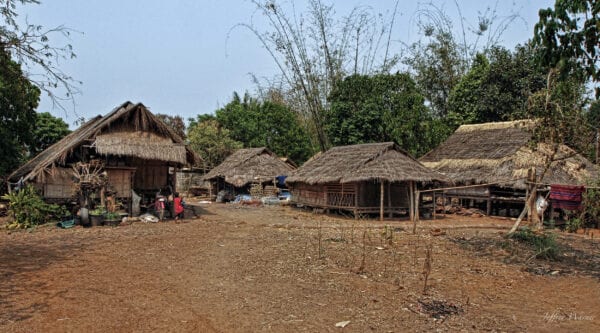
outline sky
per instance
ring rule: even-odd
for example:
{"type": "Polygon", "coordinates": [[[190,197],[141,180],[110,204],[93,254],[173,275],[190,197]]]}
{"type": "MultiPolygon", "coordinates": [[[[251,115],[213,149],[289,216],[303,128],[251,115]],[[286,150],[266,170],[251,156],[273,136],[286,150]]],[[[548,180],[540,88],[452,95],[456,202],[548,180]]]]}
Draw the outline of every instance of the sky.
{"type": "MultiPolygon", "coordinates": [[[[47,111],[65,120],[73,128],[78,117],[89,118],[107,113],[125,101],[140,102],[149,107],[152,112],[182,116],[186,119],[203,113],[212,113],[230,101],[234,91],[254,93],[255,89],[251,73],[262,79],[272,77],[279,72],[268,53],[252,33],[242,28],[234,28],[235,24],[252,22],[260,28],[265,28],[252,2],[248,0],[89,0],[84,1],[62,0],[42,0],[41,5],[27,5],[19,7],[20,19],[47,27],[63,25],[75,31],[67,42],[73,46],[77,58],[60,61],[60,69],[82,83],[79,87],[81,94],[75,96],[75,105],[65,104],[67,111],[53,107],[50,99],[43,94],[38,112],[47,111]]],[[[521,16],[503,33],[501,44],[509,48],[526,41],[532,36],[539,8],[552,7],[552,0],[494,0],[457,0],[463,15],[469,23],[477,23],[477,17],[489,7],[496,8],[499,19],[516,11],[521,16]]],[[[403,45],[414,41],[420,36],[414,18],[419,2],[400,0],[396,20],[392,32],[393,47],[399,50],[403,45]]],[[[336,16],[346,16],[354,6],[368,6],[375,12],[389,16],[395,4],[392,0],[365,1],[355,0],[325,1],[334,5],[336,16]]],[[[457,24],[460,20],[454,1],[432,0],[457,24]]],[[[306,8],[305,1],[296,0],[294,4],[297,12],[301,12],[306,8]]],[[[66,42],[59,39],[51,39],[58,44],[66,42]]]]}

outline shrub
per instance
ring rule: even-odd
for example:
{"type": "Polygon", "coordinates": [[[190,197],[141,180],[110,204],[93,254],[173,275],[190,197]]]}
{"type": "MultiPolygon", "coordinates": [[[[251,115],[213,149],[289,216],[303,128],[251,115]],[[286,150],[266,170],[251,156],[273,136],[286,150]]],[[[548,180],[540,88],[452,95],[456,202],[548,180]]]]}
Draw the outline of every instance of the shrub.
{"type": "Polygon", "coordinates": [[[9,202],[8,211],[12,220],[6,227],[10,229],[24,229],[33,227],[61,217],[69,214],[65,207],[54,204],[48,204],[44,202],[42,198],[38,195],[33,186],[29,185],[16,192],[12,192],[4,195],[1,197],[9,202]]]}
{"type": "Polygon", "coordinates": [[[573,233],[575,232],[584,225],[584,220],[583,220],[580,218],[571,218],[567,220],[565,227],[566,231],[573,233]]]}
{"type": "Polygon", "coordinates": [[[510,236],[511,238],[529,246],[536,252],[535,257],[538,258],[552,260],[557,260],[559,256],[560,250],[558,243],[556,241],[556,237],[554,233],[550,232],[537,233],[528,228],[522,228],[510,236]]]}

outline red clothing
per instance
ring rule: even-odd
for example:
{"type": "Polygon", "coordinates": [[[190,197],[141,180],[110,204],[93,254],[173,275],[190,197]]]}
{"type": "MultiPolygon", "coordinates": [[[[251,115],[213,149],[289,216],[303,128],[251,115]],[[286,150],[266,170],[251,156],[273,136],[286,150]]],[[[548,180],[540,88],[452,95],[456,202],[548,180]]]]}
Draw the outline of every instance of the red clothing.
{"type": "Polygon", "coordinates": [[[182,198],[178,197],[177,197],[175,198],[174,199],[174,205],[175,215],[177,216],[182,213],[184,212],[184,208],[182,204],[182,198]]]}

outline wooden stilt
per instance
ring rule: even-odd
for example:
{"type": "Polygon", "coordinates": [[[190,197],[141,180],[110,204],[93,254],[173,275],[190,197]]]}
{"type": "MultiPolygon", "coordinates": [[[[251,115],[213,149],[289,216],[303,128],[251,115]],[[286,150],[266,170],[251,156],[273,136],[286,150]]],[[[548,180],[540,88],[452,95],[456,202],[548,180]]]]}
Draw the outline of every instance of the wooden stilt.
{"type": "Polygon", "coordinates": [[[408,185],[407,190],[409,205],[409,216],[411,222],[413,219],[413,204],[414,204],[412,188],[412,182],[409,182],[408,185]]]}
{"type": "Polygon", "coordinates": [[[354,183],[354,218],[357,219],[358,219],[358,201],[359,191],[359,187],[358,183],[354,183]]]}
{"type": "Polygon", "coordinates": [[[416,229],[417,223],[419,220],[419,211],[420,197],[420,193],[417,189],[416,191],[416,186],[413,185],[414,190],[415,188],[415,193],[414,197],[415,201],[414,206],[415,209],[413,227],[413,234],[416,234],[416,229]]]}
{"type": "Polygon", "coordinates": [[[436,192],[434,191],[432,192],[433,198],[433,208],[432,215],[434,221],[436,218],[436,192]]]}
{"type": "Polygon", "coordinates": [[[384,199],[385,201],[384,194],[384,181],[382,180],[380,180],[380,221],[383,221],[384,219],[384,199]]]}
{"type": "Polygon", "coordinates": [[[388,215],[389,218],[392,218],[393,213],[392,211],[391,194],[391,182],[388,182],[387,185],[387,199],[388,205],[387,205],[389,210],[388,215]]]}

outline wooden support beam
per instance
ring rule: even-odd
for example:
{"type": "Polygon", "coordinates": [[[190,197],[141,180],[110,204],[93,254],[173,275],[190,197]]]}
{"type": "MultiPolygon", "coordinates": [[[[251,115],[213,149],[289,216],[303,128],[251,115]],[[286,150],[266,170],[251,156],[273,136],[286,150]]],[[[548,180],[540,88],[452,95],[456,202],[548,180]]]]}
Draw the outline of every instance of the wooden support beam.
{"type": "Polygon", "coordinates": [[[419,190],[417,190],[415,185],[413,185],[413,188],[415,192],[414,197],[415,201],[414,206],[415,209],[413,227],[413,234],[416,234],[416,229],[417,223],[419,220],[419,210],[420,198],[420,194],[419,190]]]}
{"type": "Polygon", "coordinates": [[[407,193],[409,208],[409,218],[411,222],[413,219],[413,199],[412,186],[411,182],[408,182],[407,187],[407,193]]]}
{"type": "Polygon", "coordinates": [[[434,221],[436,218],[436,192],[432,192],[433,198],[433,209],[432,213],[433,219],[434,221]]]}
{"type": "Polygon", "coordinates": [[[391,209],[392,205],[391,200],[391,182],[387,182],[387,195],[388,209],[390,209],[388,215],[389,218],[392,218],[393,213],[391,209]]]}
{"type": "Polygon", "coordinates": [[[384,194],[384,181],[382,180],[380,180],[380,221],[383,221],[384,219],[384,199],[385,201],[384,194]]]}
{"type": "Polygon", "coordinates": [[[359,187],[359,183],[354,183],[354,218],[357,219],[358,219],[358,205],[359,187]]]}

